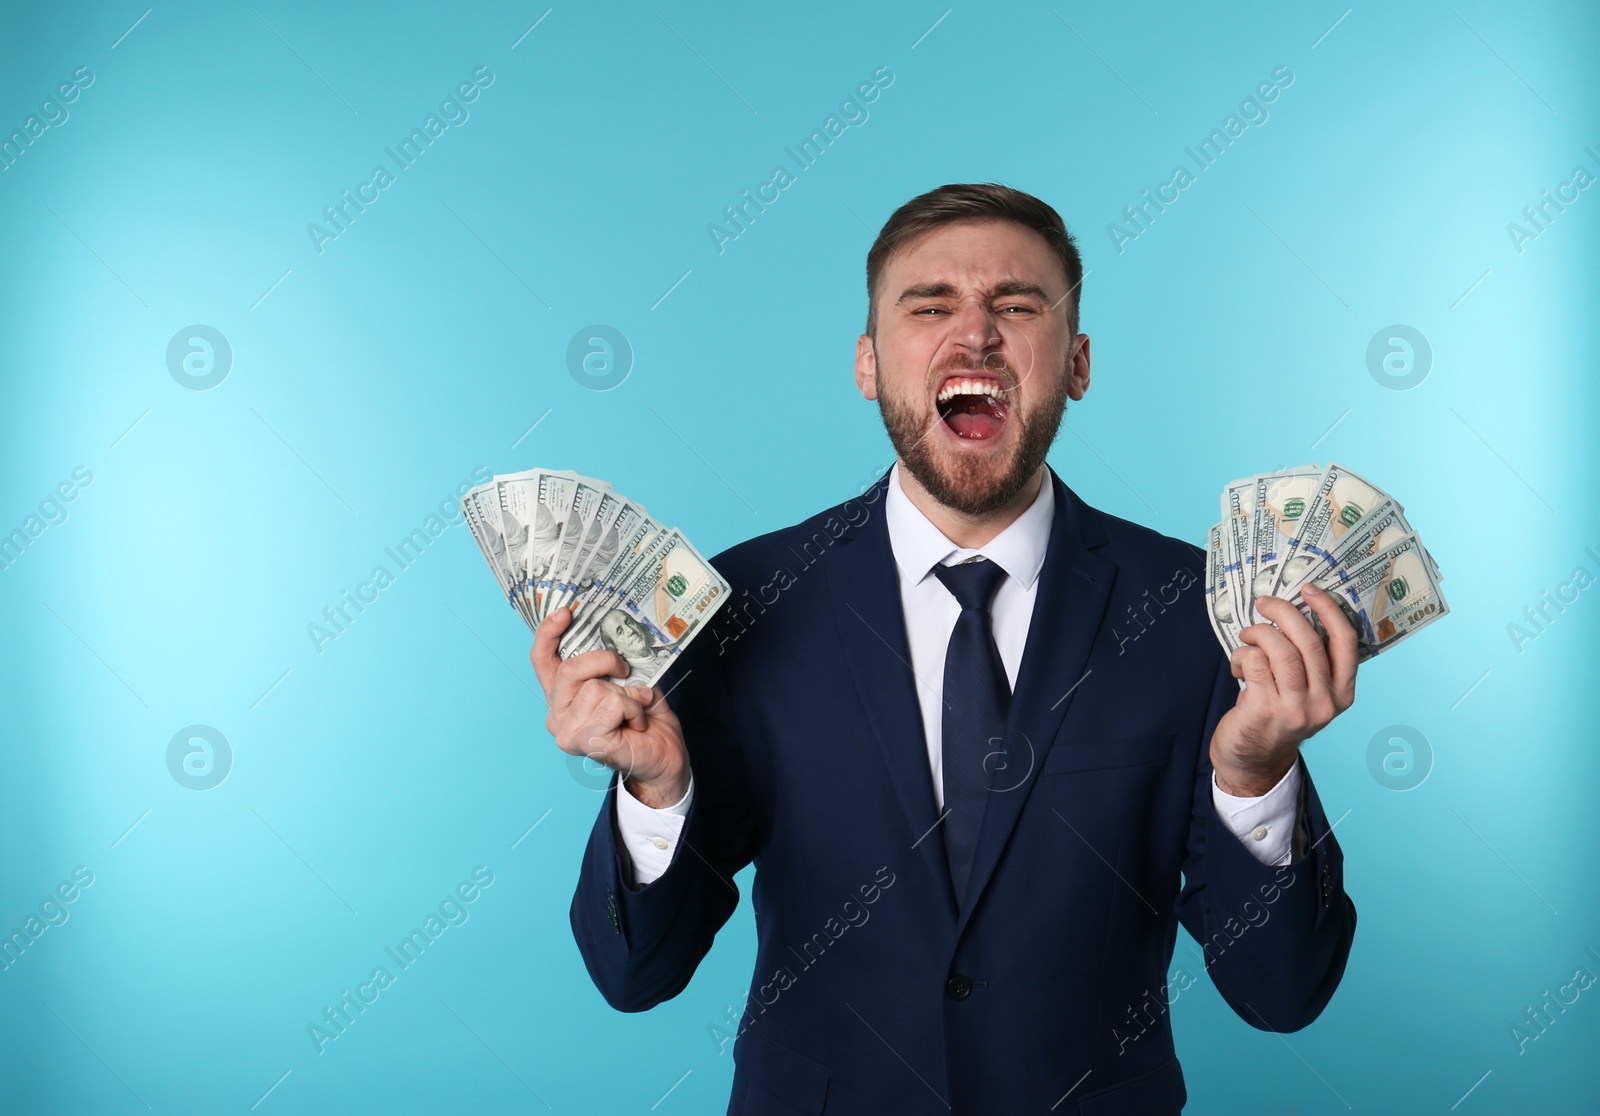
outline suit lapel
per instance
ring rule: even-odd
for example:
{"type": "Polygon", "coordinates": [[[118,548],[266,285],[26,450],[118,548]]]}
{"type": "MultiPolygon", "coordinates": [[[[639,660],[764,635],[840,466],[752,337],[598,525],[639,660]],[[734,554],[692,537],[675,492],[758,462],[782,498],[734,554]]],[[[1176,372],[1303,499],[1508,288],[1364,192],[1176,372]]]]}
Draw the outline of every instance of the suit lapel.
{"type": "Polygon", "coordinates": [[[945,902],[951,920],[957,916],[941,834],[935,830],[938,814],[903,614],[898,574],[883,512],[888,476],[878,482],[879,493],[869,520],[840,538],[842,544],[824,561],[844,653],[874,737],[890,773],[898,800],[916,842],[914,849],[945,902]]]}
{"type": "Polygon", "coordinates": [[[1007,766],[994,775],[995,792],[988,799],[957,931],[959,937],[992,875],[1078,687],[1085,679],[1085,664],[1099,631],[1117,572],[1116,564],[1093,549],[1106,541],[1105,533],[1094,514],[1051,471],[1049,480],[1054,485],[1055,507],[1050,535],[1006,729],[1007,766]]]}

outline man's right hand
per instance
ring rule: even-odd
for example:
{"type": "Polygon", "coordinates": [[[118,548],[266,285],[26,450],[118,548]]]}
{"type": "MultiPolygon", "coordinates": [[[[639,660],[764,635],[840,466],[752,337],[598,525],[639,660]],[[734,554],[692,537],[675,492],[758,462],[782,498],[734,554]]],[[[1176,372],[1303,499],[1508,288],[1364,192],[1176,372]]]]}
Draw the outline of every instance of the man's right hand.
{"type": "Polygon", "coordinates": [[[658,687],[626,687],[611,679],[628,677],[630,665],[617,653],[596,649],[561,661],[558,652],[560,638],[572,622],[571,610],[561,607],[541,621],[530,656],[549,710],[545,725],[563,752],[587,757],[621,773],[629,792],[649,807],[660,808],[679,803],[689,787],[690,767],[680,725],[658,687]]]}

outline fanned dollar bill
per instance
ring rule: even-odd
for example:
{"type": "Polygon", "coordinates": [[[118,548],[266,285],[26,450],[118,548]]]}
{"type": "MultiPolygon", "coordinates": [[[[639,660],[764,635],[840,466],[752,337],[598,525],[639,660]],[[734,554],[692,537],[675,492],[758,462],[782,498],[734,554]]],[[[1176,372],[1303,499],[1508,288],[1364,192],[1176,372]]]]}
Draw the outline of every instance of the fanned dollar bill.
{"type": "Polygon", "coordinates": [[[586,478],[574,477],[571,501],[550,566],[539,581],[536,592],[540,602],[540,620],[552,611],[566,579],[575,566],[588,526],[600,509],[610,486],[602,482],[591,482],[586,478]]]}
{"type": "Polygon", "coordinates": [[[492,481],[472,489],[463,497],[462,506],[464,516],[491,570],[495,575],[508,602],[531,624],[533,619],[526,612],[518,589],[520,574],[512,567],[499,512],[497,485],[492,481]]]}
{"type": "Polygon", "coordinates": [[[1222,547],[1222,524],[1216,524],[1209,529],[1205,583],[1204,588],[1208,616],[1214,632],[1229,656],[1237,646],[1231,596],[1224,570],[1222,547]]]}
{"type": "Polygon", "coordinates": [[[1382,490],[1338,463],[1332,463],[1322,472],[1280,567],[1277,588],[1303,580],[1320,559],[1325,559],[1363,515],[1389,497],[1382,490]]]}
{"type": "Polygon", "coordinates": [[[628,502],[614,492],[606,491],[601,497],[599,505],[588,521],[571,566],[563,572],[555,587],[555,595],[549,606],[554,610],[574,602],[579,591],[592,584],[594,568],[603,569],[615,556],[619,547],[620,533],[626,526],[618,521],[628,515],[628,502]]]}
{"type": "Polygon", "coordinates": [[[1400,502],[1342,464],[1332,463],[1283,469],[1242,478],[1225,485],[1221,498],[1222,521],[1209,529],[1205,592],[1209,619],[1220,644],[1229,655],[1239,646],[1242,627],[1266,621],[1257,607],[1262,597],[1277,596],[1297,606],[1326,637],[1321,621],[1302,598],[1305,586],[1313,583],[1335,599],[1357,633],[1358,660],[1368,659],[1449,612],[1440,585],[1444,576],[1405,515],[1400,502]]]}
{"type": "Polygon", "coordinates": [[[536,532],[528,550],[524,581],[536,620],[542,620],[544,613],[544,600],[553,579],[553,571],[561,556],[564,539],[580,528],[579,515],[573,510],[579,483],[576,473],[540,470],[531,488],[524,490],[531,499],[535,522],[544,528],[543,533],[536,532]]]}
{"type": "Polygon", "coordinates": [[[1253,479],[1251,496],[1250,579],[1247,614],[1253,623],[1264,619],[1254,610],[1254,601],[1273,593],[1278,583],[1279,566],[1288,556],[1288,549],[1296,535],[1322,471],[1317,465],[1310,465],[1272,473],[1260,474],[1253,479]]]}
{"type": "Polygon", "coordinates": [[[659,678],[727,597],[728,586],[710,565],[675,528],[644,562],[639,564],[630,580],[597,613],[582,643],[572,647],[563,646],[563,657],[603,647],[621,654],[631,668],[628,684],[649,685],[659,678]]]}
{"type": "Polygon", "coordinates": [[[1249,614],[1249,591],[1253,577],[1253,560],[1250,555],[1250,528],[1253,518],[1253,495],[1256,477],[1248,477],[1232,482],[1224,488],[1221,499],[1222,517],[1221,527],[1222,569],[1236,622],[1249,614]]]}
{"type": "Polygon", "coordinates": [[[643,541],[633,553],[625,557],[601,583],[600,591],[591,601],[584,617],[580,618],[571,633],[563,639],[564,644],[578,646],[588,637],[598,622],[599,618],[611,609],[632,582],[637,572],[648,566],[672,538],[669,530],[662,528],[643,541]]]}
{"type": "Polygon", "coordinates": [[[504,597],[533,631],[556,609],[571,608],[574,622],[562,635],[559,653],[564,659],[587,650],[606,649],[620,654],[629,666],[628,685],[654,685],[728,598],[729,585],[680,532],[653,519],[642,505],[615,492],[608,483],[570,471],[537,469],[499,476],[469,491],[462,499],[462,512],[504,597]]]}
{"type": "MultiPolygon", "coordinates": [[[[1447,613],[1448,608],[1418,535],[1409,532],[1352,567],[1331,569],[1318,576],[1314,582],[1336,600],[1356,629],[1358,662],[1374,656],[1447,613]]],[[[1295,602],[1320,631],[1322,624],[1303,601],[1295,602]]]]}

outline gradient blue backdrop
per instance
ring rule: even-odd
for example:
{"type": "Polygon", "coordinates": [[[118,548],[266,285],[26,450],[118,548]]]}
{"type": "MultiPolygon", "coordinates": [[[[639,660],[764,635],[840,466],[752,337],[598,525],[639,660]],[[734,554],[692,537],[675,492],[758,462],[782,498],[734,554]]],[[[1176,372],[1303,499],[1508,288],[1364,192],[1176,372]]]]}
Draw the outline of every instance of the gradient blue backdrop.
{"type": "MultiPolygon", "coordinates": [[[[1070,411],[1051,462],[1096,507],[1201,542],[1226,479],[1332,456],[1401,496],[1446,573],[1451,617],[1362,671],[1358,705],[1307,746],[1308,761],[1338,832],[1361,922],[1342,989],[1312,1029],[1283,1037],[1251,1031],[1202,979],[1172,1007],[1194,1113],[1579,1112],[1596,1105],[1600,987],[1582,993],[1520,1049],[1510,1026],[1581,967],[1597,975],[1595,674],[1600,588],[1590,588],[1520,643],[1507,628],[1583,568],[1600,577],[1593,441],[1600,188],[1583,190],[1531,240],[1506,229],[1583,167],[1600,175],[1596,9],[1579,3],[1370,5],[895,5],[510,4],[338,6],[263,0],[250,4],[81,4],[1,13],[0,133],[56,116],[1,172],[0,531],[27,538],[0,571],[0,931],[43,928],[0,975],[0,1109],[18,1112],[721,1112],[733,1066],[715,1034],[744,997],[755,943],[746,900],[683,995],[642,1017],[611,1013],[588,982],[568,931],[568,902],[602,779],[569,765],[545,733],[522,624],[499,598],[466,529],[451,525],[404,571],[386,554],[480,470],[569,467],[606,478],[683,527],[708,554],[847,497],[892,460],[876,414],[850,383],[866,248],[894,206],[942,182],[997,179],[1044,196],[1080,235],[1094,388],[1070,411]],[[1109,227],[1280,66],[1295,79],[1223,156],[1121,252],[1109,227]],[[881,67],[894,76],[859,121],[720,252],[707,228],[881,67]],[[470,112],[320,251],[306,229],[483,66],[470,112]],[[621,386],[598,392],[569,371],[568,342],[595,323],[622,331],[632,354],[621,386]],[[220,786],[192,791],[171,774],[168,742],[195,723],[217,729],[233,753],[220,786]],[[1433,353],[1421,384],[1402,392],[1371,373],[1368,343],[1397,323],[1422,332],[1433,353]],[[385,955],[480,865],[494,881],[408,971],[385,955]],[[196,391],[170,373],[168,343],[197,323],[221,332],[233,354],[219,385],[196,391]],[[398,979],[321,1053],[307,1029],[380,964],[398,979]],[[320,649],[307,627],[382,564],[395,581],[320,649]],[[79,865],[94,877],[68,907],[45,902],[79,865]],[[1398,724],[1427,741],[1381,763],[1398,724]],[[42,104],[81,73],[65,115],[42,104]]],[[[1185,935],[1173,966],[1201,970],[1185,935]]]]}

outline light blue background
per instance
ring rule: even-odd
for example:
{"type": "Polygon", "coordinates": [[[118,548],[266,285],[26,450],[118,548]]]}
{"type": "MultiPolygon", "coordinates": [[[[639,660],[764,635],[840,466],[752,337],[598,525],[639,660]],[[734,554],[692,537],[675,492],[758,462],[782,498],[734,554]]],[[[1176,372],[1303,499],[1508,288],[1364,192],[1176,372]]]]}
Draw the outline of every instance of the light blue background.
{"type": "MultiPolygon", "coordinates": [[[[16,529],[77,465],[95,479],[0,577],[0,930],[18,927],[78,864],[96,881],[0,978],[0,1108],[20,1112],[461,1111],[722,1112],[733,1067],[709,1031],[745,994],[755,943],[746,900],[685,994],[642,1017],[611,1013],[587,980],[567,925],[580,851],[600,800],[547,738],[520,621],[498,598],[467,530],[453,526],[320,653],[306,629],[434,510],[475,468],[570,467],[603,477],[681,525],[708,554],[846,498],[892,459],[876,415],[849,379],[870,239],[895,206],[940,182],[1002,180],[1054,203],[1081,239],[1094,386],[1070,412],[1051,463],[1093,505],[1198,543],[1229,477],[1335,457],[1397,493],[1444,569],[1453,616],[1362,671],[1358,704],[1306,748],[1342,847],[1360,923],[1344,984],[1313,1028],[1279,1038],[1235,1019],[1204,978],[1172,1010],[1194,1112],[1579,1112],[1596,1105],[1600,987],[1586,992],[1520,1054],[1508,1028],[1581,965],[1597,975],[1595,674],[1600,588],[1591,588],[1518,652],[1506,628],[1581,565],[1600,577],[1594,453],[1598,190],[1587,190],[1519,253],[1505,227],[1582,165],[1600,174],[1592,5],[1338,5],[975,5],[943,6],[568,5],[531,4],[330,6],[261,0],[244,5],[67,5],[1,14],[0,129],[10,132],[81,65],[96,80],[1,178],[0,532],[16,529]],[[320,1055],[306,1029],[480,864],[495,876],[469,913],[320,1055]],[[1255,126],[1120,255],[1106,229],[1280,65],[1296,78],[1255,126]],[[496,76],[469,112],[320,254],[305,230],[480,65],[496,76]],[[706,229],[881,65],[896,76],[857,124],[720,255],[706,229]],[[568,340],[595,322],[621,329],[635,352],[625,383],[596,393],[567,372],[568,340]],[[168,740],[194,722],[217,727],[235,753],[226,782],[191,792],[168,774],[168,740]],[[168,374],[168,341],[195,322],[221,330],[235,357],[220,387],[192,392],[168,374]],[[1426,381],[1401,393],[1368,373],[1368,341],[1396,322],[1422,330],[1434,352],[1426,381]],[[1432,769],[1413,791],[1386,790],[1368,769],[1369,740],[1399,722],[1430,741],[1432,769]]],[[[1173,967],[1199,965],[1182,934],[1173,967]]]]}

